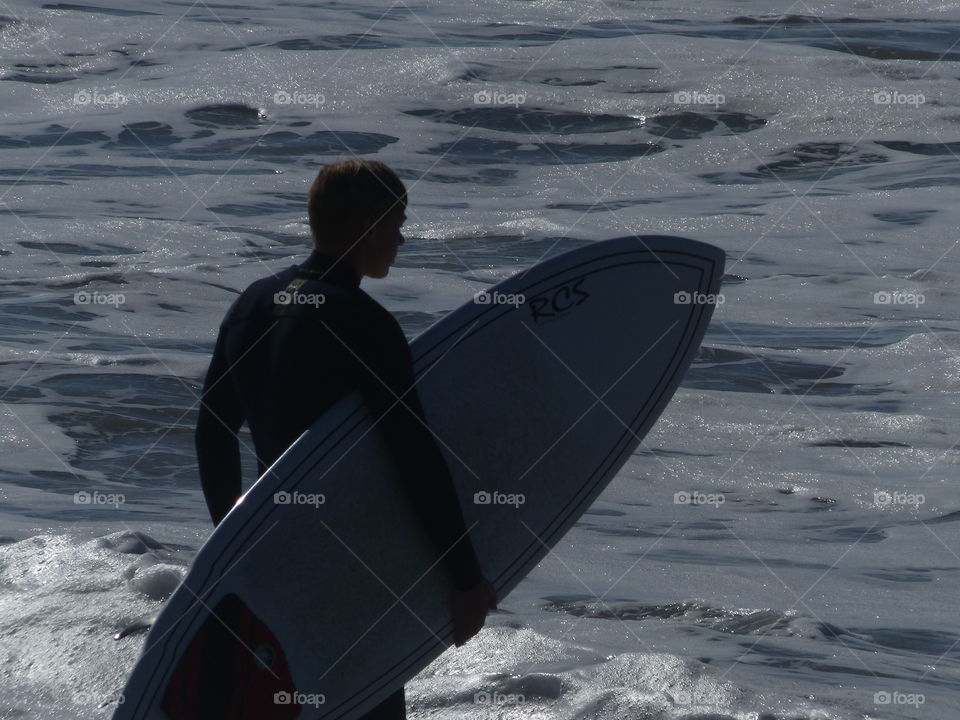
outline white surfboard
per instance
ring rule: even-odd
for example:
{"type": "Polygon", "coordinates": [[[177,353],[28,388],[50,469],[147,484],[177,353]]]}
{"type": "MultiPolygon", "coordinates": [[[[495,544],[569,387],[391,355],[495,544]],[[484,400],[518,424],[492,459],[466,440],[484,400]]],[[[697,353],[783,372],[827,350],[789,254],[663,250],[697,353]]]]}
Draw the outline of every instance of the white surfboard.
{"type": "MultiPolygon", "coordinates": [[[[114,720],[350,719],[360,717],[415,675],[452,643],[448,580],[397,479],[388,452],[359,394],[343,399],[315,423],[244,496],[203,546],[188,574],[152,627],[114,720]]],[[[637,447],[675,392],[704,335],[721,281],[725,255],[717,247],[670,236],[636,236],[600,242],[548,260],[501,283],[433,325],[412,343],[419,392],[431,427],[444,448],[482,569],[503,599],[588,508],[637,447]]]]}

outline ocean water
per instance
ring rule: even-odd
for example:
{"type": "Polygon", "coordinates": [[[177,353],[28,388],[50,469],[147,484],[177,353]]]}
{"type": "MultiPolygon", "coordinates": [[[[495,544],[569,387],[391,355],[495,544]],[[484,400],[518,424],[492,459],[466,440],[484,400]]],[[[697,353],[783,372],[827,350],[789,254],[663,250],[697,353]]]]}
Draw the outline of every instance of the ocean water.
{"type": "Polygon", "coordinates": [[[729,256],[723,296],[699,357],[658,425],[600,499],[466,647],[447,652],[407,686],[411,718],[845,720],[857,718],[948,718],[960,710],[958,433],[960,253],[960,2],[874,0],[851,2],[618,0],[596,3],[534,1],[201,3],[89,0],[83,3],[4,1],[0,12],[0,718],[48,720],[107,718],[142,645],[143,634],[113,635],[161,608],[210,530],[196,475],[192,435],[198,393],[220,319],[237,292],[256,278],[303,259],[308,249],[304,193],[320,166],[345,154],[382,159],[399,170],[410,191],[406,244],[389,279],[364,283],[412,336],[487,285],[554,254],[601,239],[638,233],[678,234],[718,244],[729,256]]]}

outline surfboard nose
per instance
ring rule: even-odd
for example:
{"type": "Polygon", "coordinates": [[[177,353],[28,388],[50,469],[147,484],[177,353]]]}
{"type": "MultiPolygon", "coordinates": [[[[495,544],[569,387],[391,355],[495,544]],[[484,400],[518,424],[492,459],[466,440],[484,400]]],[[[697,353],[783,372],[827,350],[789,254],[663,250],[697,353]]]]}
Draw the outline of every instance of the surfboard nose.
{"type": "Polygon", "coordinates": [[[162,699],[162,708],[172,720],[293,720],[300,715],[301,707],[294,702],[297,691],[282,647],[273,633],[236,594],[228,594],[221,599],[211,611],[191,641],[172,674],[162,699]]]}

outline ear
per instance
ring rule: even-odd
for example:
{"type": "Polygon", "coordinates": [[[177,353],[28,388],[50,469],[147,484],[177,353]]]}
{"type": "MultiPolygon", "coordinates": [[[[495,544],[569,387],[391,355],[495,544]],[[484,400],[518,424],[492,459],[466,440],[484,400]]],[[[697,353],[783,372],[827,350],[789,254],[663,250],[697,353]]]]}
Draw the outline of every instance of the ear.
{"type": "Polygon", "coordinates": [[[365,216],[357,222],[357,234],[358,238],[363,238],[373,226],[377,220],[372,216],[365,216]]]}

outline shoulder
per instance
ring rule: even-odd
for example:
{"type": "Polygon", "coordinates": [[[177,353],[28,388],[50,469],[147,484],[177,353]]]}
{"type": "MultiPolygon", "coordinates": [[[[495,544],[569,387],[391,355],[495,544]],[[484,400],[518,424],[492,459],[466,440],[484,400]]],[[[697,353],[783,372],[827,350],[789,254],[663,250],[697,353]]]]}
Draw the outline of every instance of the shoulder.
{"type": "Polygon", "coordinates": [[[362,289],[357,288],[358,306],[370,317],[371,321],[376,323],[379,328],[397,336],[401,338],[405,338],[401,326],[395,317],[379,302],[362,289]]]}
{"type": "Polygon", "coordinates": [[[273,306],[275,302],[275,296],[285,288],[295,276],[295,268],[288,268],[277,274],[257,279],[247,286],[235,299],[225,315],[222,325],[230,324],[243,321],[259,310],[273,306]]]}

